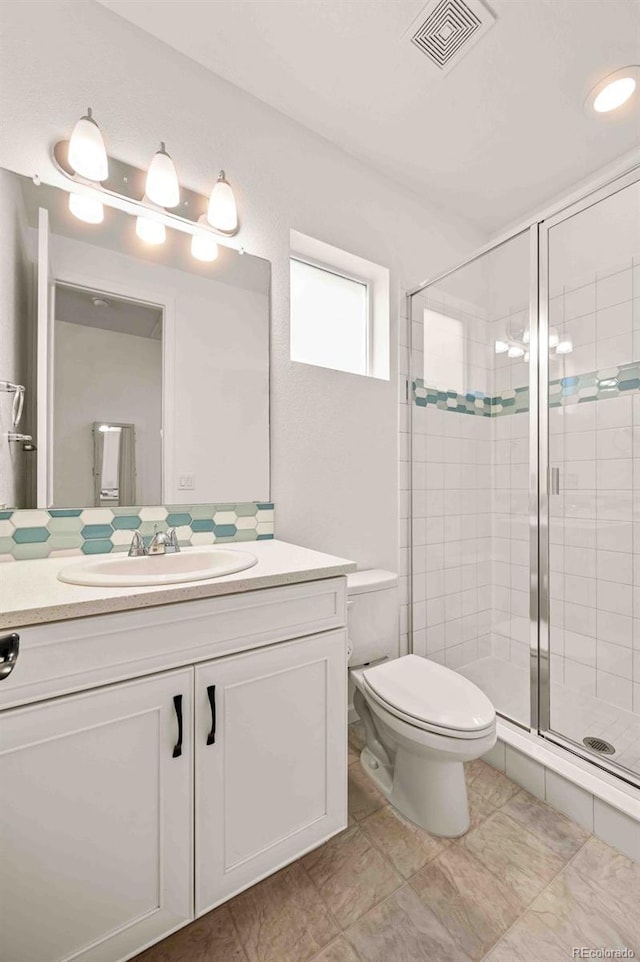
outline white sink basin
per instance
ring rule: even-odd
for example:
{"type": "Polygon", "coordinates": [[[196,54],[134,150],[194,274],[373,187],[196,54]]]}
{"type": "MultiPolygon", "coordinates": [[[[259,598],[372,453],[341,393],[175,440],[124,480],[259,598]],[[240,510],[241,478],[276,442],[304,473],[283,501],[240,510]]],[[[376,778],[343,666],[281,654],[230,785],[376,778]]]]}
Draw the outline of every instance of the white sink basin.
{"type": "Polygon", "coordinates": [[[180,553],[140,557],[116,556],[99,556],[66,566],[58,574],[58,579],[63,582],[84,586],[133,587],[185,583],[215,578],[241,571],[257,564],[257,557],[250,552],[232,549],[209,547],[208,548],[188,549],[180,553]]]}

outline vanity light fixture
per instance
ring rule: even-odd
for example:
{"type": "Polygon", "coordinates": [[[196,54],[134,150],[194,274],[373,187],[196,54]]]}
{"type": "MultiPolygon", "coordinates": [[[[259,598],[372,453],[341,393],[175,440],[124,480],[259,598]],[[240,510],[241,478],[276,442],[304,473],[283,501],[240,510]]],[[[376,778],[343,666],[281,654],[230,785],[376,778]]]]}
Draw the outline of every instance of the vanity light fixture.
{"type": "Polygon", "coordinates": [[[524,356],[525,352],[524,348],[517,344],[513,344],[508,347],[507,355],[511,358],[519,358],[524,356]]]}
{"type": "Polygon", "coordinates": [[[100,182],[108,179],[108,157],[101,131],[93,117],[90,106],[86,114],[77,121],[70,138],[68,148],[68,162],[75,173],[91,181],[100,182]]]}
{"type": "Polygon", "coordinates": [[[174,163],[171,157],[166,151],[164,142],[160,142],[160,149],[154,154],[146,176],[145,194],[152,202],[163,208],[174,208],[180,203],[180,188],[174,163]]]}
{"type": "Polygon", "coordinates": [[[213,227],[229,235],[237,230],[238,224],[237,207],[232,189],[226,178],[224,170],[220,170],[216,184],[211,193],[208,206],[207,217],[208,223],[213,227]]]}
{"type": "Polygon", "coordinates": [[[70,211],[75,217],[84,222],[90,224],[101,224],[104,220],[104,207],[100,200],[93,196],[70,192],[68,204],[70,211]]]}
{"type": "MultiPolygon", "coordinates": [[[[211,262],[217,259],[218,255],[218,245],[212,232],[203,226],[203,230],[193,234],[191,241],[191,253],[194,258],[204,262],[211,262]]],[[[202,214],[199,219],[198,224],[207,225],[207,214],[202,214]]]]}
{"type": "Polygon", "coordinates": [[[640,65],[631,65],[619,69],[610,74],[597,84],[590,92],[585,102],[585,110],[589,113],[594,113],[600,116],[611,113],[620,109],[632,98],[640,82],[640,65]]]}
{"type": "Polygon", "coordinates": [[[500,354],[507,353],[509,349],[509,345],[507,341],[501,340],[495,340],[495,353],[500,354]]]}
{"type": "MultiPolygon", "coordinates": [[[[512,359],[521,358],[528,363],[530,355],[529,351],[530,337],[529,328],[524,331],[520,330],[516,335],[507,330],[507,339],[496,339],[494,343],[494,354],[505,354],[512,359]]],[[[556,328],[551,328],[549,333],[548,342],[550,355],[573,353],[573,343],[571,338],[567,337],[561,340],[556,328]]]]}

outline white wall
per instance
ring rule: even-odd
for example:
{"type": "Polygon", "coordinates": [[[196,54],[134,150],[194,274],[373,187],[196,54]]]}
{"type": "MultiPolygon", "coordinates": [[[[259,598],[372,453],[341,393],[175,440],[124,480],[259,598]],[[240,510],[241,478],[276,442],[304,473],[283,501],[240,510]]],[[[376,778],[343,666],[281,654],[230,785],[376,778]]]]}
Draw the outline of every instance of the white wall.
{"type": "MultiPolygon", "coordinates": [[[[0,169],[0,379],[32,387],[29,383],[30,317],[30,297],[31,267],[28,256],[26,216],[19,184],[0,169]]],[[[12,422],[13,394],[0,393],[0,506],[26,507],[28,460],[32,455],[24,452],[18,443],[9,444],[6,438],[7,432],[29,433],[28,415],[30,407],[27,403],[19,426],[14,429],[12,422]]],[[[32,401],[30,389],[26,402],[32,401]]]]}
{"type": "MultiPolygon", "coordinates": [[[[268,366],[268,294],[245,289],[52,233],[51,256],[53,276],[57,279],[74,279],[85,286],[156,303],[167,308],[163,329],[166,354],[164,373],[165,377],[164,453],[167,465],[164,504],[267,500],[269,486],[268,441],[269,433],[268,410],[269,375],[268,366]],[[181,491],[177,487],[177,474],[191,473],[195,480],[194,490],[181,491]]],[[[159,493],[154,501],[163,501],[159,493]]]]}
{"type": "Polygon", "coordinates": [[[56,319],[54,354],[54,505],[62,507],[95,505],[93,470],[94,452],[92,429],[95,421],[135,423],[136,483],[136,504],[156,504],[160,501],[161,483],[161,419],[162,347],[160,341],[87,326],[56,319]]]}
{"type": "Polygon", "coordinates": [[[243,227],[238,240],[250,251],[272,260],[272,494],[277,506],[277,536],[355,558],[361,565],[397,566],[397,498],[396,311],[401,288],[416,283],[460,259],[485,240],[474,230],[439,211],[423,207],[418,198],[292,121],[171,50],[92,2],[47,0],[25,4],[11,0],[2,7],[3,29],[0,106],[5,134],[0,151],[1,165],[53,181],[55,173],[48,156],[52,142],[69,134],[73,122],[91,103],[113,156],[146,167],[160,137],[166,141],[185,185],[206,193],[223,165],[236,190],[243,227]],[[392,380],[386,382],[290,363],[288,249],[290,227],[391,268],[392,380]]]}

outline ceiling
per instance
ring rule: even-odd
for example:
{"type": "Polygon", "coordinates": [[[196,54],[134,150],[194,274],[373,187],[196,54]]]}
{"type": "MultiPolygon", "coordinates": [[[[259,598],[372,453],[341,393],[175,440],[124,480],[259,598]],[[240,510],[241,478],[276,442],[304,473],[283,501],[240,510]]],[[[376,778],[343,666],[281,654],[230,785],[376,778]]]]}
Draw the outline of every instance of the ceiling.
{"type": "Polygon", "coordinates": [[[56,320],[135,336],[161,340],[163,312],[161,308],[121,298],[115,295],[78,287],[56,284],[55,305],[56,320]]]}
{"type": "Polygon", "coordinates": [[[588,117],[582,108],[590,87],[616,68],[640,61],[640,0],[489,0],[496,23],[445,76],[410,41],[407,32],[425,5],[421,0],[195,0],[99,0],[105,6],[206,67],[318,133],[429,201],[455,212],[490,233],[528,213],[640,144],[638,111],[629,111],[620,119],[588,117]]]}

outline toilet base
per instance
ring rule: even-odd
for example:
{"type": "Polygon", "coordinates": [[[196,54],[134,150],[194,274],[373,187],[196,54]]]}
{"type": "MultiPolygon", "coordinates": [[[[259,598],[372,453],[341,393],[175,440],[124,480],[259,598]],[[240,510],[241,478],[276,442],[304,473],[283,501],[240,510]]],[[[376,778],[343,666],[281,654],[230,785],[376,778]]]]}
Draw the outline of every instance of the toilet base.
{"type": "Polygon", "coordinates": [[[360,756],[361,766],[379,790],[400,813],[432,835],[450,838],[458,837],[466,833],[470,824],[469,810],[463,762],[430,758],[423,755],[419,759],[399,745],[397,749],[393,768],[382,765],[367,747],[363,748],[360,756]]]}

